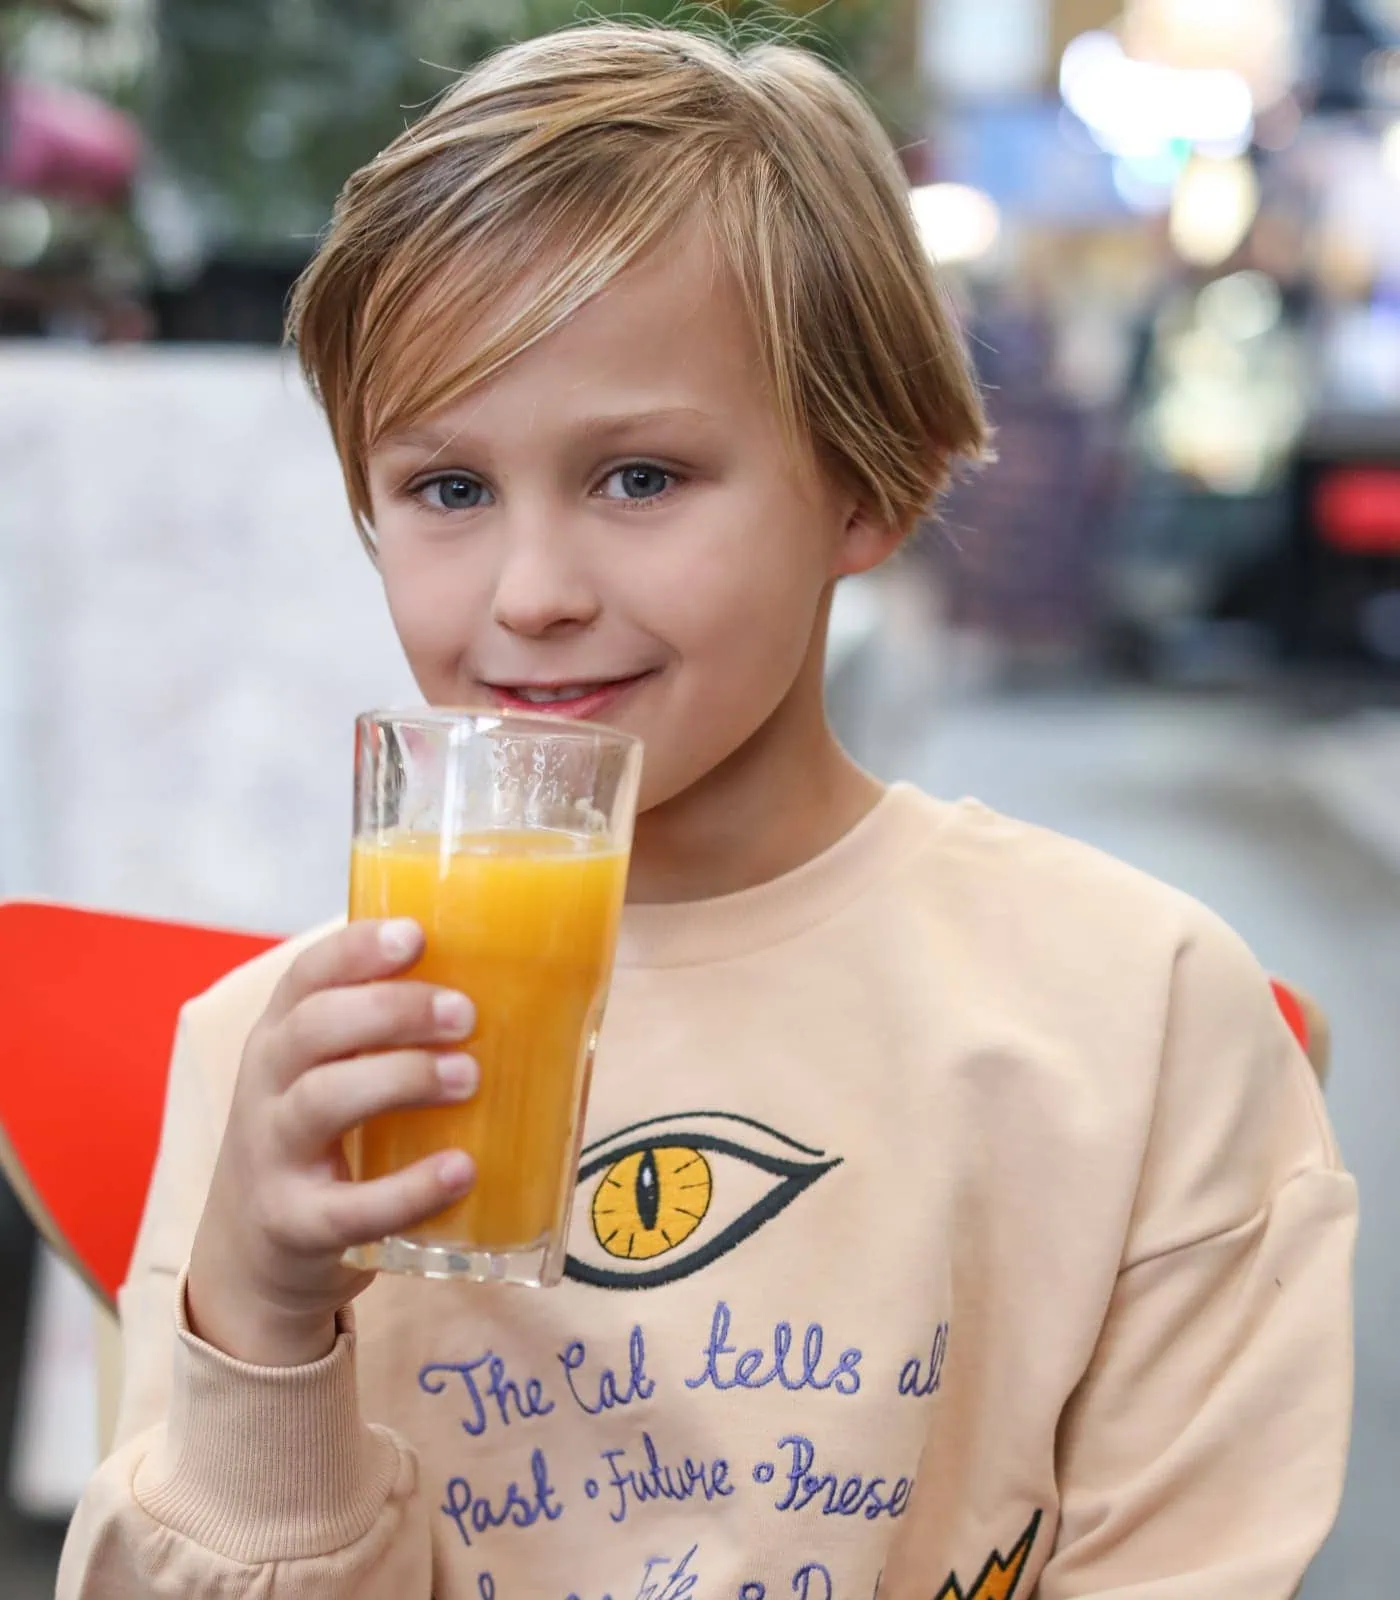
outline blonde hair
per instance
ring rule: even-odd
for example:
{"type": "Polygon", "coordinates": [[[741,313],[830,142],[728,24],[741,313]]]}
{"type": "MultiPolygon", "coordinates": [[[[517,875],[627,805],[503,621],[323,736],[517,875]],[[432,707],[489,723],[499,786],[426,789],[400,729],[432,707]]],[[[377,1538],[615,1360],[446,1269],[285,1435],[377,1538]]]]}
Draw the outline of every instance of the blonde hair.
{"type": "Polygon", "coordinates": [[[554,329],[690,215],[702,215],[744,298],[779,415],[790,439],[836,470],[889,525],[909,528],[933,503],[957,458],[983,454],[987,427],[963,344],[913,222],[903,174],[891,145],[857,91],[808,52],[770,42],[742,51],[675,29],[587,23],[507,48],[463,76],[431,109],[345,184],[323,243],[294,290],[288,327],[308,379],[326,412],[360,533],[373,551],[366,458],[380,440],[460,398],[554,329]]]}

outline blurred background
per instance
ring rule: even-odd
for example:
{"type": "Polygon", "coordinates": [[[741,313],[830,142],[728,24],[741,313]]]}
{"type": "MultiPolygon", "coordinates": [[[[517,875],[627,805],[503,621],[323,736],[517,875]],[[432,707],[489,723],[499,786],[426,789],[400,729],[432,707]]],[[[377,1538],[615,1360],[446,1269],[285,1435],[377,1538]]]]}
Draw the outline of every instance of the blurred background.
{"type": "MultiPolygon", "coordinates": [[[[1359,1600],[1393,1596],[1400,1532],[1390,1501],[1400,1474],[1400,1258],[1389,1244],[1400,1215],[1400,342],[1400,2],[1365,0],[829,0],[825,5],[693,5],[695,25],[760,29],[796,16],[804,39],[859,77],[898,140],[929,249],[944,263],[988,390],[1001,459],[955,487],[940,518],[891,570],[842,591],[831,653],[832,714],[872,770],[996,805],[1104,846],[1203,898],[1242,930],[1266,965],[1318,996],[1336,1034],[1329,1106],[1363,1193],[1355,1446],[1342,1517],[1305,1594],[1359,1600]]],[[[0,897],[32,896],[282,933],[334,914],[343,896],[351,714],[414,695],[349,520],[326,435],[279,345],[284,300],[344,179],[461,69],[501,43],[575,20],[575,0],[0,0],[0,897]]],[[[50,1595],[61,1528],[94,1456],[92,1334],[83,1291],[37,1244],[14,1198],[0,1190],[0,1594],[50,1595]]],[[[670,16],[674,6],[627,0],[628,15],[670,16]]]]}

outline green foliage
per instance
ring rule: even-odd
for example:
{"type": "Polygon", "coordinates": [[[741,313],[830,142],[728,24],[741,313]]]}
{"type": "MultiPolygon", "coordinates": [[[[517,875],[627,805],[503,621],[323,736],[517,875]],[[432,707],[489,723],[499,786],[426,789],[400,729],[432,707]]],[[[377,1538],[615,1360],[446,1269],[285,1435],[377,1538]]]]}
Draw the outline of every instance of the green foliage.
{"type": "Polygon", "coordinates": [[[809,48],[859,75],[868,60],[870,43],[877,37],[890,9],[887,0],[764,0],[696,0],[679,4],[674,0],[547,0],[522,0],[520,8],[528,35],[551,31],[591,18],[670,24],[713,34],[739,45],[779,36],[809,48]]]}
{"type": "Polygon", "coordinates": [[[195,199],[217,248],[269,258],[298,259],[307,253],[345,176],[380,148],[461,71],[503,44],[591,18],[613,17],[683,24],[747,41],[775,34],[787,36],[848,68],[880,97],[879,64],[886,59],[890,0],[735,0],[679,5],[673,0],[277,0],[163,0],[159,16],[160,51],[149,103],[150,134],[163,157],[195,199]]]}

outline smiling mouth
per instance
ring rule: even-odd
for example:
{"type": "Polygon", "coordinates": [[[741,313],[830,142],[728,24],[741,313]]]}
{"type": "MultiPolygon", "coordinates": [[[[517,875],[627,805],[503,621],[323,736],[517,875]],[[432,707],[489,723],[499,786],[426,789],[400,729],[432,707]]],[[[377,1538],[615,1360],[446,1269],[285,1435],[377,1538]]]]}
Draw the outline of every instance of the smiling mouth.
{"type": "Polygon", "coordinates": [[[598,714],[613,703],[624,693],[650,676],[648,671],[621,678],[598,680],[577,680],[547,684],[512,684],[488,683],[484,686],[501,709],[531,711],[584,719],[598,714]]]}

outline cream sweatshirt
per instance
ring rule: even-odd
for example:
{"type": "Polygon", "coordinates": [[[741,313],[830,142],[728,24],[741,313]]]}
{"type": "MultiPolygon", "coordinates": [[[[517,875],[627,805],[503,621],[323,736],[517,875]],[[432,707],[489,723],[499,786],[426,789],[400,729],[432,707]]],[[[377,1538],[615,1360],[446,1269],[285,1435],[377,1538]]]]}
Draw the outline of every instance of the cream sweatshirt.
{"type": "Polygon", "coordinates": [[[833,849],[776,882],[704,904],[629,907],[590,1105],[564,1286],[543,1292],[380,1277],[354,1306],[329,1357],[301,1369],[256,1369],[203,1344],[184,1324],[182,1278],[246,1037],[296,944],[246,965],[184,1009],[154,1185],[121,1307],[127,1362],[118,1444],[85,1493],[63,1551],[60,1600],[293,1600],[1070,1600],[1287,1600],[1334,1519],[1344,1473],[1352,1386],[1351,1271],[1356,1205],[1311,1070],[1278,1015],[1263,973],[1237,938],[1195,902],[1085,847],[989,813],[896,787],[833,849]]]}

